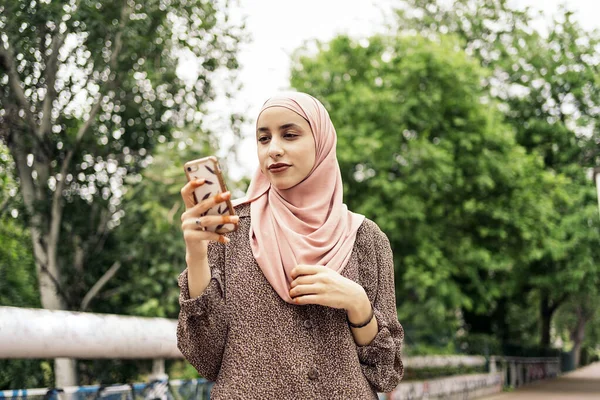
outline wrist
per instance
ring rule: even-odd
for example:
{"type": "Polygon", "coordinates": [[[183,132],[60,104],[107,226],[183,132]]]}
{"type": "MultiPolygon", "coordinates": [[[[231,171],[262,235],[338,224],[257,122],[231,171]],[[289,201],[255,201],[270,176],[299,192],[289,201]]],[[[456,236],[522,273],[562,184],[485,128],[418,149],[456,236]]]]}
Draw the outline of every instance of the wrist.
{"type": "Polygon", "coordinates": [[[196,252],[192,253],[188,251],[185,258],[188,269],[196,269],[206,264],[208,264],[208,257],[207,253],[200,252],[196,252]]]}
{"type": "Polygon", "coordinates": [[[372,319],[372,307],[371,303],[362,287],[360,287],[359,294],[351,299],[351,303],[346,309],[348,321],[353,324],[360,325],[370,322],[370,319],[372,319]]]}

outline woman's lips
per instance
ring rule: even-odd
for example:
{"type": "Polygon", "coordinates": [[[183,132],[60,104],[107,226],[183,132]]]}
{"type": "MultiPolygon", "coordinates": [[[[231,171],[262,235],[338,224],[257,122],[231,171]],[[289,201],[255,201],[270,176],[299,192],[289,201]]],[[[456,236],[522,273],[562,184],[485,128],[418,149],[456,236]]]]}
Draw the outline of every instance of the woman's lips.
{"type": "Polygon", "coordinates": [[[284,165],[286,166],[283,166],[275,168],[271,168],[268,170],[272,173],[280,173],[286,170],[291,166],[288,165],[284,165]]]}

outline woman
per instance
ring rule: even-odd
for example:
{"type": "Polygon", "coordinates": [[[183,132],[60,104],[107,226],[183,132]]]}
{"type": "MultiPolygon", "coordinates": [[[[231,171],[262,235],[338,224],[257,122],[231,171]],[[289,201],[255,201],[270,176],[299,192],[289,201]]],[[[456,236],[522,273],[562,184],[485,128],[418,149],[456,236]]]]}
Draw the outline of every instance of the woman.
{"type": "Polygon", "coordinates": [[[375,223],[348,210],[342,199],[342,180],[336,154],[336,134],[328,113],[319,101],[305,93],[287,93],[267,100],[259,113],[256,132],[259,165],[245,198],[236,203],[236,217],[200,216],[208,208],[228,198],[230,193],[194,205],[193,192],[203,181],[190,182],[181,191],[187,209],[182,216],[188,268],[179,277],[181,309],[178,326],[178,346],[185,357],[204,377],[215,382],[210,397],[215,399],[377,399],[376,391],[392,391],[401,380],[403,368],[400,356],[403,330],[397,319],[394,290],[393,259],[388,239],[375,223]],[[225,222],[238,223],[238,230],[227,237],[203,230],[204,226],[221,224],[225,222]]]}

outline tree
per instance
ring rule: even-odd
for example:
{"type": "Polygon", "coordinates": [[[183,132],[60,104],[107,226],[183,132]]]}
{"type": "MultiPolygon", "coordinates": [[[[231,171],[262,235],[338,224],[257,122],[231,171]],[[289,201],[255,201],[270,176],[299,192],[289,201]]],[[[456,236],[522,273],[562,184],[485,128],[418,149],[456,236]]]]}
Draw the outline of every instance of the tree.
{"type": "MultiPolygon", "coordinates": [[[[568,233],[565,239],[567,252],[575,258],[569,261],[577,266],[577,271],[566,268],[564,273],[557,279],[562,279],[566,285],[575,285],[569,289],[572,294],[561,306],[555,325],[559,333],[568,332],[568,340],[573,345],[571,349],[573,353],[576,367],[580,365],[582,349],[586,338],[586,332],[593,328],[594,320],[600,320],[597,310],[600,299],[600,260],[598,248],[600,241],[600,226],[594,222],[597,217],[598,210],[594,203],[595,191],[589,191],[583,194],[587,197],[574,203],[579,204],[588,204],[585,208],[576,213],[574,212],[563,221],[564,231],[568,233]],[[590,226],[587,230],[581,230],[579,226],[590,226]],[[567,274],[576,273],[575,279],[567,274]],[[577,220],[583,217],[583,221],[577,220]]],[[[597,346],[597,342],[591,342],[591,347],[597,346]]],[[[547,284],[551,282],[541,282],[547,284]]]]}
{"type": "Polygon", "coordinates": [[[345,199],[350,208],[375,220],[387,234],[394,250],[399,314],[404,323],[420,334],[419,340],[436,339],[438,347],[453,340],[462,310],[485,314],[511,286],[510,275],[526,262],[539,258],[543,227],[552,211],[552,202],[538,195],[556,190],[555,177],[543,171],[541,158],[528,154],[516,143],[513,130],[504,122],[494,102],[480,83],[487,73],[457,47],[457,41],[448,36],[434,41],[414,35],[401,35],[389,37],[373,37],[358,42],[341,36],[328,43],[317,43],[317,53],[302,49],[296,56],[292,74],[292,85],[301,90],[308,90],[323,101],[328,109],[338,133],[338,156],[345,185],[345,199]]]}
{"type": "MultiPolygon", "coordinates": [[[[18,195],[18,185],[14,178],[14,164],[7,148],[0,143],[0,241],[1,245],[0,250],[0,306],[31,307],[39,307],[40,302],[36,279],[35,266],[32,253],[30,236],[18,216],[24,207],[18,195]]],[[[42,387],[50,382],[48,371],[49,367],[48,361],[32,360],[0,360],[0,390],[17,389],[25,387],[42,387]]]]}
{"type": "MultiPolygon", "coordinates": [[[[536,17],[529,9],[519,10],[510,6],[507,0],[486,1],[456,0],[450,4],[442,1],[408,0],[398,12],[398,30],[415,31],[430,38],[442,37],[451,34],[460,38],[460,46],[493,73],[484,82],[493,97],[503,104],[502,109],[507,121],[515,129],[517,141],[532,154],[538,154],[543,158],[545,167],[550,173],[562,175],[565,179],[564,186],[570,195],[555,197],[555,219],[547,228],[544,256],[530,263],[522,275],[522,289],[539,291],[540,344],[546,347],[550,346],[550,329],[552,317],[560,305],[578,291],[582,279],[593,271],[594,260],[599,259],[596,252],[584,261],[575,250],[583,247],[584,243],[574,244],[571,238],[583,238],[594,234],[599,222],[597,218],[587,218],[593,184],[586,175],[590,169],[600,164],[600,159],[597,145],[600,141],[600,127],[597,122],[600,114],[600,92],[598,84],[600,69],[598,62],[600,38],[598,32],[587,32],[580,27],[571,11],[562,7],[545,33],[533,28],[536,17]]],[[[597,240],[593,248],[600,249],[597,240]]]]}
{"type": "MultiPolygon", "coordinates": [[[[228,20],[228,2],[173,0],[115,0],[109,1],[75,0],[67,2],[5,0],[0,3],[0,138],[8,147],[16,165],[20,192],[26,213],[25,222],[30,229],[42,307],[52,309],[82,309],[82,299],[92,300],[80,292],[98,293],[98,287],[82,281],[66,286],[65,268],[72,265],[80,277],[86,273],[89,260],[102,249],[108,232],[117,225],[121,216],[122,182],[146,167],[155,145],[169,140],[174,129],[201,122],[204,104],[215,97],[212,82],[217,72],[237,69],[236,54],[241,34],[240,27],[228,20]],[[178,59],[186,55],[194,57],[195,76],[183,82],[175,73],[178,59]]],[[[64,386],[76,384],[74,361],[56,359],[55,364],[56,386],[64,386]]],[[[112,268],[104,269],[104,278],[110,277],[116,270],[114,263],[112,268]]]]}

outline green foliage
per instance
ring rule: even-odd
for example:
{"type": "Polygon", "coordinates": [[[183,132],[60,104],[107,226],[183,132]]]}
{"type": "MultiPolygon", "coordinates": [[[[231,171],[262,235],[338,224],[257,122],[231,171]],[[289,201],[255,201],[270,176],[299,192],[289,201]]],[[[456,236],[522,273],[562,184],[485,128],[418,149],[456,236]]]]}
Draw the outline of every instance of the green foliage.
{"type": "MultiPolygon", "coordinates": [[[[242,27],[231,24],[227,17],[228,7],[226,3],[198,0],[194,1],[153,1],[141,3],[116,1],[103,2],[83,1],[74,6],[57,3],[15,1],[0,5],[3,51],[0,55],[0,70],[11,78],[0,81],[0,122],[4,128],[1,137],[9,147],[23,178],[19,189],[29,189],[24,197],[27,213],[32,217],[36,216],[42,236],[51,235],[50,226],[58,219],[61,237],[58,255],[60,294],[68,309],[79,309],[83,297],[110,265],[93,263],[105,246],[108,233],[120,222],[125,181],[139,179],[139,174],[152,160],[151,156],[156,146],[169,141],[176,129],[200,123],[205,103],[215,98],[212,77],[237,68],[235,57],[242,27]],[[184,81],[175,74],[179,56],[189,53],[195,55],[197,75],[184,81]],[[30,152],[35,161],[31,167],[40,179],[29,181],[25,158],[30,152]],[[37,93],[47,84],[53,85],[45,97],[53,99],[51,110],[44,109],[45,98],[37,93]],[[60,47],[60,53],[44,54],[48,45],[60,47]],[[50,202],[56,189],[64,195],[50,202]],[[23,99],[19,98],[15,85],[23,91],[23,99]],[[18,68],[11,70],[11,64],[18,61],[18,68]],[[28,117],[28,109],[37,111],[28,117]]],[[[140,310],[145,314],[152,314],[142,304],[140,310]]]]}
{"type": "Polygon", "coordinates": [[[39,307],[39,294],[37,290],[37,281],[35,275],[35,267],[29,234],[21,222],[13,217],[22,211],[22,205],[17,194],[17,184],[14,178],[14,164],[7,148],[0,143],[0,204],[3,204],[0,208],[0,248],[0,306],[33,307],[39,307]]]}
{"type": "MultiPolygon", "coordinates": [[[[507,0],[488,2],[457,0],[451,4],[442,1],[408,0],[398,12],[398,29],[407,32],[416,31],[420,34],[437,40],[450,34],[458,39],[460,47],[491,72],[482,82],[492,97],[501,102],[505,120],[515,129],[517,142],[530,153],[541,157],[548,172],[557,175],[561,188],[560,192],[539,192],[539,197],[551,197],[555,213],[543,227],[546,232],[540,251],[542,255],[520,268],[514,280],[516,290],[506,293],[508,303],[516,303],[531,290],[539,292],[540,341],[545,347],[550,344],[550,321],[555,310],[570,297],[586,290],[592,294],[596,292],[600,260],[600,240],[596,198],[593,185],[588,176],[591,168],[600,166],[598,147],[600,136],[598,120],[600,68],[598,64],[600,32],[586,32],[577,22],[572,12],[563,6],[546,29],[536,30],[545,15],[536,16],[529,9],[519,10],[512,8],[507,0]]],[[[498,323],[506,325],[507,314],[496,313],[498,323]]]]}
{"type": "Polygon", "coordinates": [[[147,376],[151,372],[152,360],[126,360],[82,360],[78,362],[78,377],[81,385],[103,384],[107,385],[119,383],[148,382],[147,376]]]}
{"type": "Polygon", "coordinates": [[[35,272],[35,267],[32,255],[31,246],[31,241],[28,233],[19,222],[9,215],[0,218],[0,240],[3,244],[0,247],[0,305],[4,306],[27,307],[39,307],[39,293],[37,287],[37,282],[35,272]]]}
{"type": "Polygon", "coordinates": [[[101,264],[111,264],[116,261],[123,261],[123,267],[107,286],[105,291],[93,305],[93,311],[108,312],[117,309],[121,313],[134,315],[176,318],[179,311],[177,277],[185,267],[185,247],[182,236],[180,216],[184,210],[180,192],[186,181],[183,165],[186,161],[214,153],[208,143],[196,140],[192,146],[182,145],[192,136],[187,134],[178,140],[159,147],[154,155],[153,162],[144,172],[141,179],[126,186],[127,191],[123,208],[124,215],[118,227],[112,232],[107,241],[107,251],[103,253],[101,264]]]}
{"type": "Polygon", "coordinates": [[[421,16],[411,18],[403,12],[399,21],[409,28],[415,28],[424,33],[452,32],[460,37],[466,50],[480,60],[482,65],[494,69],[497,82],[488,82],[495,90],[491,93],[508,102],[507,116],[517,130],[519,142],[529,149],[541,153],[547,166],[558,167],[568,165],[577,160],[586,165],[598,165],[598,150],[594,143],[600,132],[596,123],[597,113],[595,109],[600,102],[600,92],[597,85],[600,69],[595,59],[598,54],[597,46],[600,42],[599,32],[587,32],[578,23],[573,12],[563,6],[549,25],[547,35],[532,28],[544,15],[536,17],[528,8],[522,11],[511,8],[506,0],[484,3],[478,10],[472,9],[473,0],[461,0],[454,2],[451,8],[436,2],[417,0],[408,0],[409,8],[420,12],[421,16]],[[587,135],[581,135],[588,128],[587,135]]]}
{"type": "MultiPolygon", "coordinates": [[[[230,2],[201,0],[102,1],[48,2],[18,0],[0,4],[0,143],[8,148],[15,163],[14,176],[18,176],[18,194],[10,194],[23,203],[15,227],[8,225],[13,246],[6,249],[8,260],[1,271],[24,283],[33,276],[15,270],[24,268],[15,260],[22,248],[30,253],[20,261],[37,261],[38,281],[47,282],[49,288],[35,298],[43,307],[52,304],[72,310],[90,310],[115,313],[174,317],[177,313],[176,271],[182,269],[184,252],[177,226],[173,199],[178,191],[164,191],[163,171],[157,168],[154,181],[138,186],[145,168],[151,164],[158,147],[172,143],[189,125],[202,132],[201,142],[216,142],[202,126],[206,104],[215,99],[214,79],[231,82],[220,87],[229,95],[234,83],[231,79],[238,66],[236,58],[239,43],[243,38],[243,26],[229,19],[230,2]],[[111,266],[120,267],[113,282],[102,288],[88,303],[83,301],[111,266]],[[30,236],[40,245],[30,249],[16,239],[26,240],[30,236]],[[182,59],[187,59],[182,78],[176,71],[182,59]]],[[[83,361],[79,365],[81,380],[136,377],[143,364],[132,362],[98,363],[83,361]]],[[[239,129],[239,117],[233,114],[230,121],[234,132],[239,129]]],[[[182,184],[173,182],[169,188],[182,184]]]]}
{"type": "Polygon", "coordinates": [[[47,360],[42,361],[38,360],[14,360],[0,360],[0,390],[5,390],[29,388],[52,387],[54,379],[51,362],[47,360]]]}
{"type": "Polygon", "coordinates": [[[199,377],[198,371],[189,363],[187,361],[178,360],[176,361],[169,361],[166,367],[168,375],[172,379],[181,379],[188,380],[200,378],[199,377]]]}

